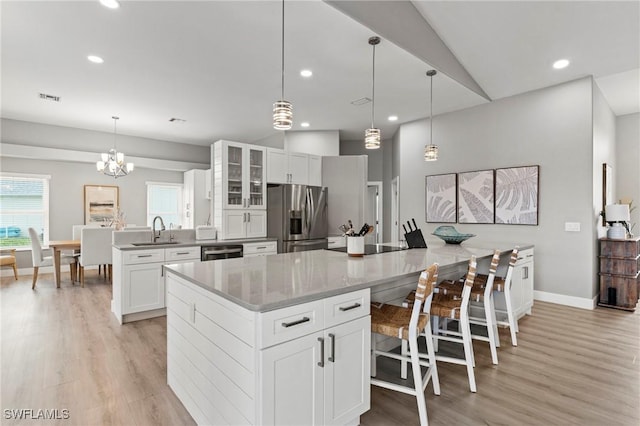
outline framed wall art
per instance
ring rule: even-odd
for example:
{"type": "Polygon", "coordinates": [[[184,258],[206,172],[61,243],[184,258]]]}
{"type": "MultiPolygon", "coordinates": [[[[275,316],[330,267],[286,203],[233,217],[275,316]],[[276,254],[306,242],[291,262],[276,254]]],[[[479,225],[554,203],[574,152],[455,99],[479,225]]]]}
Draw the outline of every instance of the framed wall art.
{"type": "Polygon", "coordinates": [[[494,224],[494,170],[483,170],[477,171],[458,173],[458,223],[494,224]]]}
{"type": "Polygon", "coordinates": [[[100,185],[84,185],[84,204],[85,224],[96,223],[103,223],[112,220],[115,212],[119,209],[119,190],[118,186],[100,185]]]}
{"type": "Polygon", "coordinates": [[[451,174],[431,175],[425,177],[425,210],[427,223],[456,223],[457,219],[457,174],[451,174]]]}
{"type": "Polygon", "coordinates": [[[509,224],[538,225],[538,210],[539,170],[539,166],[526,166],[519,167],[496,169],[495,178],[495,223],[500,224],[509,224]]]}

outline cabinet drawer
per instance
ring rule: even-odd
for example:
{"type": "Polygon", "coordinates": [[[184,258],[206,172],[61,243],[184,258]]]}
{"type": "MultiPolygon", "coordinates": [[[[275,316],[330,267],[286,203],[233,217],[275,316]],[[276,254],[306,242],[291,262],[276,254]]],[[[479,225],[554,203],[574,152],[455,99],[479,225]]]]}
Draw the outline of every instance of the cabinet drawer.
{"type": "Polygon", "coordinates": [[[621,258],[630,258],[635,259],[640,253],[640,239],[619,240],[614,240],[600,239],[600,253],[602,257],[607,256],[621,258]]]}
{"type": "Polygon", "coordinates": [[[530,249],[526,249],[518,252],[518,256],[516,264],[516,266],[528,262],[532,261],[534,257],[534,250],[535,249],[531,248],[530,249]]]}
{"type": "Polygon", "coordinates": [[[138,264],[143,263],[164,262],[164,249],[151,249],[147,250],[123,251],[123,264],[138,264]]]}
{"type": "Polygon", "coordinates": [[[192,247],[185,247],[165,249],[165,261],[169,263],[173,261],[188,260],[188,259],[199,260],[200,258],[200,246],[194,246],[192,247]]]}
{"type": "Polygon", "coordinates": [[[324,299],[324,314],[325,328],[331,327],[364,316],[369,315],[370,311],[370,293],[369,289],[365,289],[324,299]]]}
{"type": "Polygon", "coordinates": [[[266,241],[259,243],[253,243],[243,244],[243,256],[249,255],[260,254],[277,254],[277,241],[266,241]]]}
{"type": "Polygon", "coordinates": [[[258,318],[259,323],[258,328],[261,332],[261,341],[257,344],[260,349],[268,347],[306,335],[323,329],[324,324],[323,313],[323,300],[319,300],[311,302],[272,311],[260,314],[258,318]]]}
{"type": "Polygon", "coordinates": [[[600,257],[600,272],[602,273],[618,275],[631,276],[635,277],[640,269],[640,256],[635,259],[625,259],[606,257],[600,257]]]}

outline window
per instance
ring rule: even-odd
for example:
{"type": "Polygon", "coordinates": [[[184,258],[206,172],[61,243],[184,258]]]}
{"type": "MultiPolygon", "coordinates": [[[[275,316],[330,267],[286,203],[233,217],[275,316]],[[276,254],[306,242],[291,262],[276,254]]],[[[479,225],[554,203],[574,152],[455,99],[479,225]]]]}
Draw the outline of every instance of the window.
{"type": "Polygon", "coordinates": [[[182,193],[183,185],[181,184],[163,183],[147,182],[147,226],[152,226],[154,217],[161,216],[165,225],[168,229],[170,223],[175,228],[182,225],[181,221],[182,215],[182,193]]]}
{"type": "Polygon", "coordinates": [[[49,184],[50,176],[9,173],[0,173],[0,246],[16,248],[31,246],[28,228],[33,227],[40,237],[41,243],[47,246],[49,239],[49,184]]]}

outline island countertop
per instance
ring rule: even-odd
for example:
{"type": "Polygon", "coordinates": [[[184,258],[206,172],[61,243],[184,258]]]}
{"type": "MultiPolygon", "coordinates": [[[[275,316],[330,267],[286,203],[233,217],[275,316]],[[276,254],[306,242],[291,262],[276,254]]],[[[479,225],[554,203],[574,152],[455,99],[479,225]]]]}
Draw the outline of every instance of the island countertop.
{"type": "MultiPolygon", "coordinates": [[[[320,250],[255,257],[216,260],[207,262],[170,265],[165,267],[177,275],[208,291],[212,292],[251,311],[264,312],[357,290],[374,287],[397,280],[416,275],[433,263],[438,263],[441,268],[465,265],[473,254],[478,260],[492,256],[494,247],[504,251],[511,251],[514,245],[505,244],[449,245],[442,243],[433,243],[426,249],[413,249],[370,255],[358,258],[350,257],[344,253],[327,250],[320,250]]],[[[533,247],[526,244],[520,244],[521,249],[533,247]]]]}

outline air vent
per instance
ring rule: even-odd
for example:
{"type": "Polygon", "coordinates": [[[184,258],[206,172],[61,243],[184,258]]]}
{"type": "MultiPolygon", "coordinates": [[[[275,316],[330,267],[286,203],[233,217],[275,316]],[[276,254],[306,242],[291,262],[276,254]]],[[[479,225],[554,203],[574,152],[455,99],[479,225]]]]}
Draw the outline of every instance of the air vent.
{"type": "Polygon", "coordinates": [[[170,121],[168,122],[177,123],[185,123],[186,121],[186,120],[178,118],[172,118],[168,120],[170,121]]]}
{"type": "Polygon", "coordinates": [[[353,101],[350,102],[351,104],[355,106],[359,106],[367,104],[371,102],[372,100],[373,99],[366,97],[362,97],[364,98],[357,99],[353,101]]]}
{"type": "Polygon", "coordinates": [[[39,93],[39,98],[45,100],[56,102],[60,102],[61,97],[57,96],[43,93],[39,93]]]}

